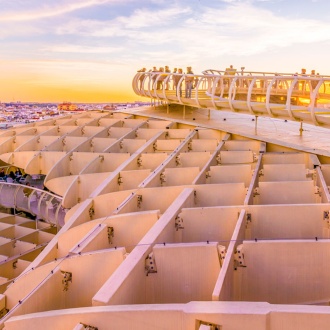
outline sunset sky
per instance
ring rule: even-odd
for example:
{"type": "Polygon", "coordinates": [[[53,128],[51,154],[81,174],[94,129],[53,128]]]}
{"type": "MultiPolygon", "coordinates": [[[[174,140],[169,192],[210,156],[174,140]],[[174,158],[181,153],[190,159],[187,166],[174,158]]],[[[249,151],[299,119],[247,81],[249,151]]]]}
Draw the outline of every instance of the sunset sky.
{"type": "Polygon", "coordinates": [[[138,0],[0,0],[0,101],[75,102],[126,102],[140,99],[132,91],[131,82],[138,68],[158,66],[182,67],[191,66],[196,74],[205,69],[223,69],[231,64],[238,68],[245,66],[247,71],[297,72],[304,66],[309,73],[312,68],[324,75],[330,75],[330,0],[325,0],[138,0]]]}

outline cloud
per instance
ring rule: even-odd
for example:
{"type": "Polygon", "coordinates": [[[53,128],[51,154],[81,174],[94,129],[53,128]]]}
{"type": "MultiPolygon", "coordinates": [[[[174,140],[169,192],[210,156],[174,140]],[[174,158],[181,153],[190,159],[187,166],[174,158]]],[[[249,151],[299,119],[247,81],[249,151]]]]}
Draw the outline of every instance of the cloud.
{"type": "Polygon", "coordinates": [[[117,46],[119,47],[115,47],[107,46],[109,47],[99,46],[75,45],[61,44],[57,44],[59,45],[52,45],[42,48],[40,48],[40,50],[45,52],[66,53],[97,54],[106,54],[119,52],[124,51],[124,48],[117,46]]]}
{"type": "Polygon", "coordinates": [[[140,46],[143,52],[143,45],[150,46],[172,45],[171,52],[175,51],[176,47],[183,49],[188,53],[192,50],[205,54],[210,52],[220,54],[241,52],[245,54],[259,53],[274,47],[284,47],[296,43],[308,43],[318,41],[328,40],[328,32],[330,25],[313,19],[297,19],[277,16],[269,10],[258,8],[248,1],[227,0],[226,6],[221,8],[212,8],[205,6],[196,9],[191,6],[169,5],[162,9],[153,10],[149,8],[135,10],[130,16],[120,16],[114,19],[103,22],[92,20],[73,20],[58,27],[56,31],[59,35],[73,34],[86,37],[107,38],[121,37],[119,42],[132,48],[140,46]]]}
{"type": "Polygon", "coordinates": [[[20,10],[19,6],[15,11],[2,13],[0,16],[0,22],[15,21],[27,21],[36,20],[62,15],[70,12],[89,7],[101,5],[107,3],[112,3],[120,1],[112,0],[82,0],[78,1],[73,1],[62,3],[55,5],[44,5],[40,8],[40,3],[38,4],[37,8],[41,9],[25,10],[20,10]]]}

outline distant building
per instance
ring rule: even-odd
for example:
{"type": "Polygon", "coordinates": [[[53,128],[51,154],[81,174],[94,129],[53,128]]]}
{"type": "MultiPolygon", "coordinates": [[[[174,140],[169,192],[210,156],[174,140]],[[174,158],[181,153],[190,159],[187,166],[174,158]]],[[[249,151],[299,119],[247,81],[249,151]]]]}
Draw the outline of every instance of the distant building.
{"type": "Polygon", "coordinates": [[[116,110],[117,109],[116,106],[115,107],[112,103],[111,105],[107,105],[103,107],[103,110],[111,110],[109,111],[113,110],[116,110]]]}
{"type": "Polygon", "coordinates": [[[77,109],[77,105],[75,104],[73,104],[69,102],[64,102],[60,104],[58,104],[58,110],[61,111],[76,111],[77,109]]]}

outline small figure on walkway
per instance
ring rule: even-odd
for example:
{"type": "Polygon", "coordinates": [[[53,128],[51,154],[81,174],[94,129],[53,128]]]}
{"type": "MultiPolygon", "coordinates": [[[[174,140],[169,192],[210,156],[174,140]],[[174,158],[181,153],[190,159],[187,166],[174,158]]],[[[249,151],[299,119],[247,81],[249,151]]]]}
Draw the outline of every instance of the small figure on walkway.
{"type": "Polygon", "coordinates": [[[34,189],[29,188],[30,184],[28,181],[26,184],[27,188],[26,186],[23,190],[23,194],[24,192],[25,197],[29,197],[31,194],[33,190],[34,189]]]}
{"type": "Polygon", "coordinates": [[[173,89],[177,90],[176,91],[176,96],[180,95],[180,98],[182,95],[182,83],[179,85],[178,85],[180,80],[182,76],[183,70],[180,68],[179,67],[177,74],[173,75],[173,89]]]}
{"type": "Polygon", "coordinates": [[[141,90],[143,86],[142,87],[145,76],[146,68],[143,68],[137,71],[142,73],[139,78],[139,89],[141,90]]]}
{"type": "Polygon", "coordinates": [[[191,94],[194,80],[193,72],[191,67],[187,67],[187,71],[185,79],[185,97],[187,98],[191,98],[191,94]]]}

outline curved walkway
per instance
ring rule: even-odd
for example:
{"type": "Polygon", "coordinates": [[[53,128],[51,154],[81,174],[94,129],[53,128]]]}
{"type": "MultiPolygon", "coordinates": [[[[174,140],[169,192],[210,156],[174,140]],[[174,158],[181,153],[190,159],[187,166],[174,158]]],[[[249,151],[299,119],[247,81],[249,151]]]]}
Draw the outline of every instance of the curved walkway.
{"type": "Polygon", "coordinates": [[[41,219],[48,223],[61,227],[64,225],[64,218],[67,210],[61,207],[62,198],[49,192],[29,186],[19,184],[0,182],[0,205],[7,208],[12,208],[19,211],[24,211],[36,216],[36,219],[41,219]]]}
{"type": "Polygon", "coordinates": [[[205,70],[202,75],[193,75],[194,83],[191,97],[186,97],[187,93],[185,84],[186,74],[179,74],[167,73],[164,79],[164,73],[154,72],[138,72],[133,79],[133,89],[137,95],[150,98],[155,102],[217,110],[229,110],[259,116],[283,118],[320,125],[330,126],[330,90],[329,86],[330,76],[307,76],[288,74],[253,72],[236,73],[235,75],[229,75],[225,72],[216,70],[205,70]],[[179,77],[177,86],[172,86],[171,82],[175,80],[174,77],[179,77]]]}

